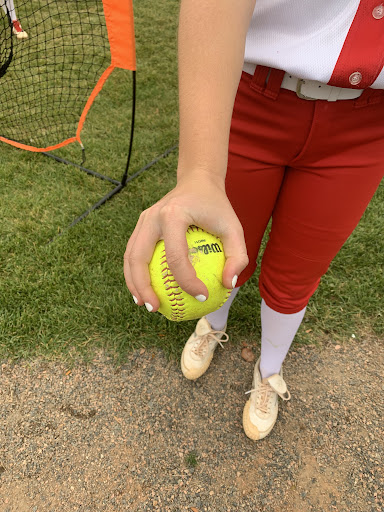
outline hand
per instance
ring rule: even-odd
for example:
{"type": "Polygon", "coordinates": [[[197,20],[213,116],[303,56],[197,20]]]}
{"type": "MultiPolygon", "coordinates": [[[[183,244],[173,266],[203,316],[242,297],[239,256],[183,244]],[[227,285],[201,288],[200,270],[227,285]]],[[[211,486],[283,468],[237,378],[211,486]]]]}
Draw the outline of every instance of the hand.
{"type": "Polygon", "coordinates": [[[180,287],[198,300],[203,301],[208,297],[208,291],[204,283],[196,277],[196,273],[188,258],[188,248],[186,240],[186,231],[190,225],[196,225],[219,237],[223,244],[226,262],[223,272],[223,285],[228,288],[233,288],[236,284],[237,277],[248,264],[248,260],[242,227],[227,197],[223,180],[202,173],[197,177],[181,179],[176,187],[159,201],[141,214],[137,224],[128,242],[124,258],[124,273],[127,285],[138,305],[145,305],[149,311],[156,311],[160,305],[157,297],[151,286],[148,266],[153,254],[155,245],[160,239],[164,240],[169,267],[180,287]]]}

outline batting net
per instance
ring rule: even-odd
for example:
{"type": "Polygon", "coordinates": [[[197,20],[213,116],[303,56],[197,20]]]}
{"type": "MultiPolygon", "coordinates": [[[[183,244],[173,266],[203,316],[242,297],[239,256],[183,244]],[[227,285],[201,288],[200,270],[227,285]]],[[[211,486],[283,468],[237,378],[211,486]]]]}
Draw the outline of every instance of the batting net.
{"type": "Polygon", "coordinates": [[[125,0],[0,0],[0,140],[20,148],[32,151],[45,151],[55,149],[76,141],[81,142],[80,135],[87,113],[110,73],[117,67],[134,71],[136,65],[132,1],[125,0]]]}

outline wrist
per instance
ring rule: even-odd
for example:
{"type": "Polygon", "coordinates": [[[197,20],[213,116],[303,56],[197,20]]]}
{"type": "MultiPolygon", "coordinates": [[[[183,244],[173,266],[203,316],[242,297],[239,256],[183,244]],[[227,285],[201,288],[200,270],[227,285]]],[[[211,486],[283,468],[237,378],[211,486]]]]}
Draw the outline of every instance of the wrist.
{"type": "Polygon", "coordinates": [[[206,168],[196,168],[188,169],[179,166],[177,170],[177,185],[182,186],[189,185],[197,183],[201,187],[214,185],[214,186],[225,190],[225,185],[226,169],[224,172],[216,171],[206,168]]]}

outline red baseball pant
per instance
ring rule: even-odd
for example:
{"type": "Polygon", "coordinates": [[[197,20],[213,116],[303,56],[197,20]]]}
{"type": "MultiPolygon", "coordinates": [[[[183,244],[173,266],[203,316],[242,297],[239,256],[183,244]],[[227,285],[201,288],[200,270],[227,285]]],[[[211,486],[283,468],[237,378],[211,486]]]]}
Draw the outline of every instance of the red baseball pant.
{"type": "Polygon", "coordinates": [[[357,100],[340,100],[335,102],[302,100],[293,92],[280,88],[283,72],[273,69],[265,85],[268,69],[258,65],[253,76],[243,72],[235,102],[230,135],[228,169],[226,181],[227,194],[243,226],[250,263],[239,277],[238,286],[243,284],[253,275],[262,238],[271,217],[272,227],[262,260],[259,284],[260,293],[269,307],[281,313],[294,313],[303,309],[318,286],[322,275],[326,272],[330,263],[355,228],[379,184],[384,172],[384,91],[366,90],[357,100]]]}

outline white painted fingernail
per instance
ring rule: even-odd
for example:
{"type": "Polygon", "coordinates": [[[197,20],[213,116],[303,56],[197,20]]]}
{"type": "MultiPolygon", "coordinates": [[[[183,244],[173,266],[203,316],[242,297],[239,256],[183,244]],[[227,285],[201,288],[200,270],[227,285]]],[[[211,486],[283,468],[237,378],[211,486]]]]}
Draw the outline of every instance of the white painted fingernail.
{"type": "Polygon", "coordinates": [[[235,288],[238,278],[238,277],[239,276],[235,275],[232,280],[232,288],[235,288]]]}
{"type": "Polygon", "coordinates": [[[154,311],[153,310],[153,306],[149,303],[145,303],[146,309],[150,312],[154,311]]]}
{"type": "Polygon", "coordinates": [[[196,299],[200,302],[204,302],[208,299],[203,295],[202,294],[195,296],[195,300],[196,299]]]}
{"type": "Polygon", "coordinates": [[[138,303],[138,298],[137,300],[136,296],[132,295],[134,301],[137,306],[138,303]]]}

